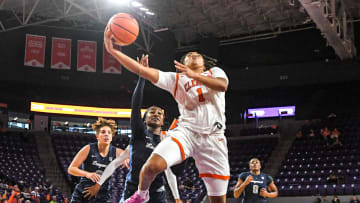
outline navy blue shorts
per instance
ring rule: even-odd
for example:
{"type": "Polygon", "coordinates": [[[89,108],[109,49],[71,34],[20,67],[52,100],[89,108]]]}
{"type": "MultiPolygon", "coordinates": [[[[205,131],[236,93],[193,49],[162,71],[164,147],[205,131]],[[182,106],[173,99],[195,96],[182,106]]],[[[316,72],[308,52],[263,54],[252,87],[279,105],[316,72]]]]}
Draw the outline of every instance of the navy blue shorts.
{"type": "Polygon", "coordinates": [[[93,198],[89,200],[86,198],[84,198],[82,193],[84,190],[82,186],[78,184],[77,184],[72,195],[71,200],[70,198],[70,203],[86,203],[110,203],[111,201],[111,197],[110,192],[106,191],[99,191],[99,192],[96,198],[93,198]]]}

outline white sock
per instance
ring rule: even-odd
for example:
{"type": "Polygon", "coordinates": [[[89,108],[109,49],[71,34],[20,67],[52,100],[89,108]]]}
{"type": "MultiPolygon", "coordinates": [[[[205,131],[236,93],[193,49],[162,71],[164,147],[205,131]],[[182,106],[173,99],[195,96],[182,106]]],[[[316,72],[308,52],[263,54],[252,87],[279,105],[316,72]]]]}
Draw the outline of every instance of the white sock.
{"type": "Polygon", "coordinates": [[[149,190],[140,190],[140,189],[139,187],[138,192],[139,196],[143,199],[147,197],[148,191],[149,190]]]}

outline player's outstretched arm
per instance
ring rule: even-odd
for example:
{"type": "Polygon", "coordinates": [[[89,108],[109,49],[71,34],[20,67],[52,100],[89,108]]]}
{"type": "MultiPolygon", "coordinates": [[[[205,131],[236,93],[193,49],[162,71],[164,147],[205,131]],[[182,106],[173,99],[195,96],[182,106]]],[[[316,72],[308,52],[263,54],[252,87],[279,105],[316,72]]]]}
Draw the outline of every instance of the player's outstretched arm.
{"type": "Polygon", "coordinates": [[[125,68],[134,73],[152,82],[152,83],[156,83],[157,82],[159,78],[159,74],[157,69],[151,68],[146,67],[136,61],[113,47],[112,36],[111,32],[109,32],[108,28],[105,29],[104,38],[104,43],[106,50],[118,60],[125,68]]]}
{"type": "Polygon", "coordinates": [[[170,168],[168,168],[164,171],[166,176],[166,177],[170,188],[172,192],[173,196],[177,203],[180,199],[180,196],[178,191],[177,182],[176,176],[173,174],[170,168]]]}

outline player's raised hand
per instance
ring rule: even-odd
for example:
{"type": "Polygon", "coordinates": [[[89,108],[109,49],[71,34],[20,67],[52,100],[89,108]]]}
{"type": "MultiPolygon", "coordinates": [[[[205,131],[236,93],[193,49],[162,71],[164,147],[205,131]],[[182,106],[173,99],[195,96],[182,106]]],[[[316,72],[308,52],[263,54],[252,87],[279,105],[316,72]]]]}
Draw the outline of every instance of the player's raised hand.
{"type": "Polygon", "coordinates": [[[106,26],[104,33],[104,45],[106,49],[109,52],[107,53],[113,54],[111,53],[115,50],[113,44],[112,40],[113,36],[113,34],[111,33],[109,28],[107,27],[106,26]]]}
{"type": "Polygon", "coordinates": [[[127,159],[123,162],[122,168],[126,168],[125,167],[129,169],[130,167],[129,163],[130,159],[129,158],[127,159]]]}
{"type": "Polygon", "coordinates": [[[149,67],[148,59],[148,55],[144,55],[144,53],[141,58],[140,60],[138,56],[137,58],[137,62],[146,67],[149,67]]]}
{"type": "Polygon", "coordinates": [[[190,78],[194,78],[200,73],[197,73],[192,70],[188,67],[175,60],[174,59],[175,67],[176,69],[180,71],[184,74],[190,78]]]}
{"type": "Polygon", "coordinates": [[[249,175],[245,180],[246,181],[244,181],[247,186],[254,178],[252,177],[254,176],[249,175]]]}

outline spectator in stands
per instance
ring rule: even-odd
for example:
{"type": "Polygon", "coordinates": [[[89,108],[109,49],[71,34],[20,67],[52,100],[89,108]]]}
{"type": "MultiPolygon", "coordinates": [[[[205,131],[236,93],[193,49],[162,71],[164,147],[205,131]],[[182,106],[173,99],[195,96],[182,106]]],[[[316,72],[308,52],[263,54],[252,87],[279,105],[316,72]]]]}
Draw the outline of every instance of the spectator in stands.
{"type": "Polygon", "coordinates": [[[327,203],[327,199],[325,198],[328,198],[324,195],[323,197],[322,195],[322,202],[320,203],[327,203]]]}
{"type": "Polygon", "coordinates": [[[1,196],[2,199],[6,200],[7,198],[7,189],[5,189],[3,194],[1,196]]]}
{"type": "Polygon", "coordinates": [[[335,185],[339,184],[339,180],[338,176],[333,173],[331,174],[330,175],[327,179],[327,183],[332,184],[337,184],[335,185]]]}
{"type": "Polygon", "coordinates": [[[234,189],[234,197],[239,198],[243,193],[244,199],[243,203],[254,203],[252,202],[261,203],[265,203],[267,198],[274,198],[278,196],[278,190],[274,182],[272,177],[268,175],[261,172],[261,164],[259,159],[255,158],[250,160],[249,164],[250,172],[244,172],[239,175],[238,181],[234,189]]]}
{"type": "Polygon", "coordinates": [[[7,202],[8,203],[18,203],[18,201],[21,201],[20,194],[21,193],[18,193],[14,190],[12,190],[11,194],[7,202]]]}
{"type": "Polygon", "coordinates": [[[337,128],[334,128],[334,129],[331,133],[329,141],[330,139],[330,147],[341,146],[342,146],[342,143],[341,143],[339,138],[341,133],[340,132],[337,128]]]}
{"type": "Polygon", "coordinates": [[[329,129],[327,128],[329,127],[325,127],[321,129],[320,132],[320,133],[323,138],[323,140],[327,143],[325,144],[329,144],[328,141],[329,137],[331,133],[329,129]]]}
{"type": "Polygon", "coordinates": [[[300,140],[303,139],[303,135],[301,130],[299,130],[296,134],[296,139],[300,140]]]}
{"type": "Polygon", "coordinates": [[[35,203],[40,203],[40,198],[39,187],[36,186],[34,189],[35,190],[31,192],[31,197],[32,201],[37,202],[35,203]]]}
{"type": "Polygon", "coordinates": [[[358,200],[356,195],[353,195],[352,200],[351,199],[350,203],[360,203],[360,200],[358,200]]]}
{"type": "Polygon", "coordinates": [[[314,129],[311,128],[309,133],[309,137],[310,139],[315,138],[315,133],[314,129]]]}
{"type": "Polygon", "coordinates": [[[52,197],[52,201],[51,199],[50,203],[57,203],[56,199],[56,195],[55,195],[53,196],[52,197]]]}
{"type": "Polygon", "coordinates": [[[339,200],[337,195],[334,195],[332,202],[333,203],[340,203],[340,200],[339,200]]]}
{"type": "MultiPolygon", "coordinates": [[[[100,176],[103,172],[107,165],[113,160],[120,155],[123,150],[115,147],[111,145],[112,139],[117,130],[117,126],[115,120],[108,120],[103,118],[99,118],[92,126],[92,127],[96,132],[97,143],[92,143],[85,146],[80,150],[74,158],[68,169],[68,173],[75,176],[80,176],[80,183],[76,185],[70,202],[74,203],[77,202],[89,202],[85,197],[84,199],[83,193],[86,187],[90,187],[100,180],[100,176]]],[[[102,186],[99,195],[92,201],[97,202],[105,202],[110,201],[111,196],[110,193],[110,180],[106,180],[102,186]]]]}

